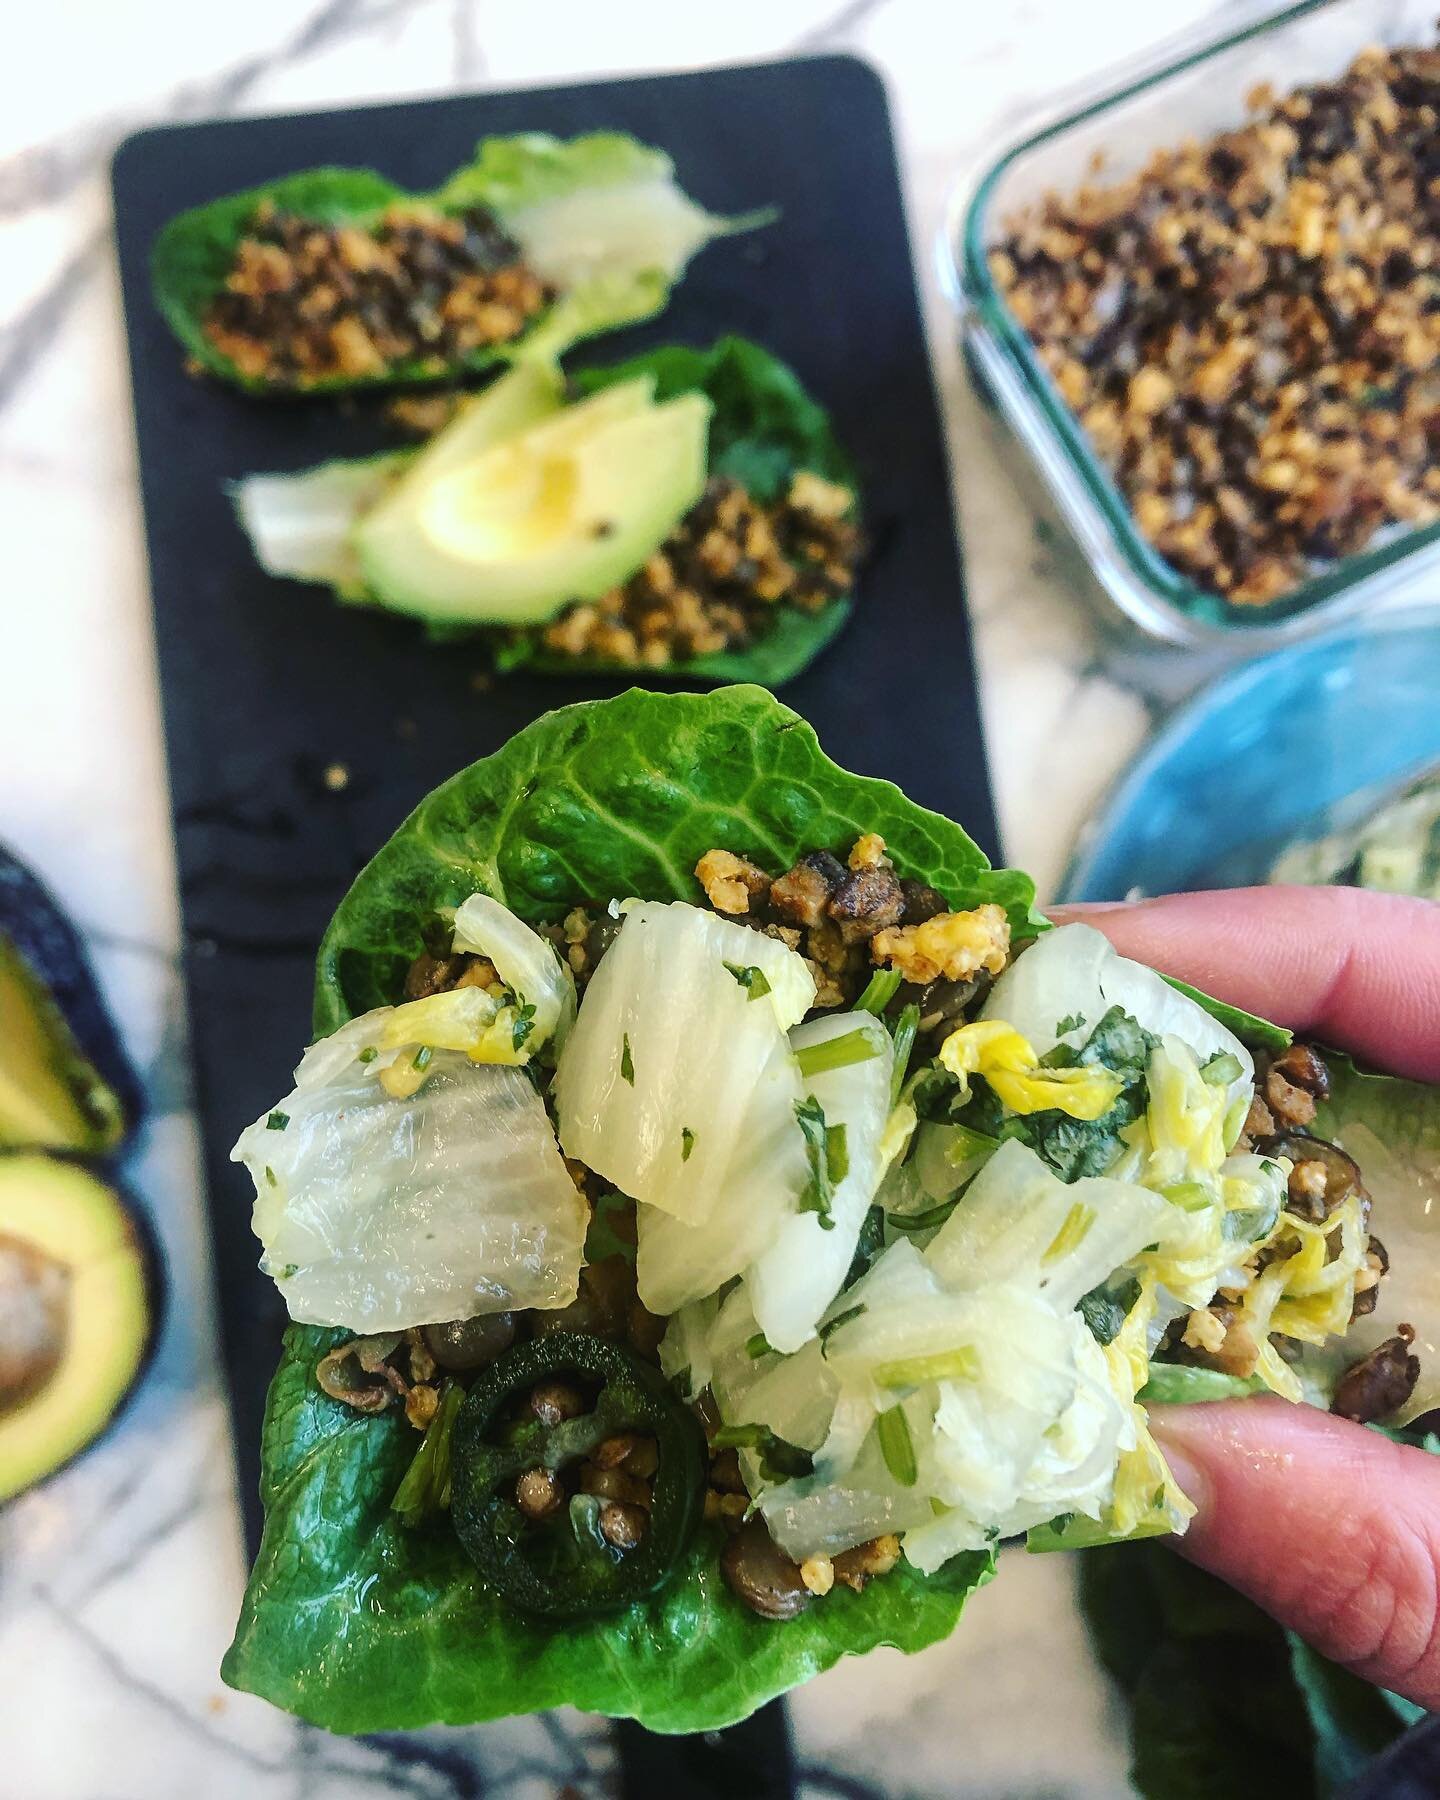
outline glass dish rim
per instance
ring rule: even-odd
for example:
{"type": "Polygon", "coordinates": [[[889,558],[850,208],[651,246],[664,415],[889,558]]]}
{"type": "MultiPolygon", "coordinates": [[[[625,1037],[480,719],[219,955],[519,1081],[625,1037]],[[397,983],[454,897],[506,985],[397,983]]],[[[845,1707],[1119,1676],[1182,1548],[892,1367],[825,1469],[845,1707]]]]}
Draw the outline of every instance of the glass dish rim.
{"type": "Polygon", "coordinates": [[[1370,580],[1440,543],[1440,521],[1410,527],[1385,544],[1357,551],[1302,581],[1277,600],[1263,605],[1239,604],[1189,581],[1141,536],[1125,498],[1090,446],[1088,436],[1036,355],[1030,339],[999,292],[989,270],[983,234],[998,184],[1020,157],[1125,102],[1236,47],[1349,1],[1300,0],[1216,36],[1212,21],[1103,74],[1070,104],[1033,112],[979,176],[956,195],[945,230],[944,255],[953,295],[962,309],[972,311],[999,353],[1004,356],[1083,489],[1129,573],[1192,629],[1265,631],[1357,590],[1370,580]]]}

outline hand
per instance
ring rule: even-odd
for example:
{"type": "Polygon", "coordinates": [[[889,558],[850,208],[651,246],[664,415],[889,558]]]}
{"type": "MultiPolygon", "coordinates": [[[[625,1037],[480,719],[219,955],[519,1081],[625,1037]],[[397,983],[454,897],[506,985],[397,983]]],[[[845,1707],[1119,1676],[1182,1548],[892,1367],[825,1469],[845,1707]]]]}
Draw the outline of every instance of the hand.
{"type": "MultiPolygon", "coordinates": [[[[1314,1409],[1266,1397],[1150,1410],[1153,1428],[1197,1514],[1177,1547],[1193,1561],[1233,1584],[1329,1658],[1429,1708],[1440,1707],[1440,1459],[1314,1409]]],[[[1174,896],[1128,905],[1055,909],[1056,922],[1081,919],[1104,932],[1118,950],[1229,1001],[1399,1074],[1440,1082],[1440,905],[1352,889],[1272,888],[1174,896]]]]}

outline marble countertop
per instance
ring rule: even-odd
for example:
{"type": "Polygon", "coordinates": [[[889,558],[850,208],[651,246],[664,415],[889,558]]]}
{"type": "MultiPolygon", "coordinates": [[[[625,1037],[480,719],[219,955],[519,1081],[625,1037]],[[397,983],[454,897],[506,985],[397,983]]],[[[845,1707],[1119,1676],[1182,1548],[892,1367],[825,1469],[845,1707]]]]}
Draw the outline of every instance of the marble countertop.
{"type": "MultiPolygon", "coordinates": [[[[221,1686],[216,1668],[233,1623],[244,1572],[226,1409],[217,1370],[194,1119],[188,1103],[170,824],[106,186],[108,155],[126,131],[155,121],[294,109],[828,50],[864,55],[887,76],[902,146],[914,238],[953,449],[991,755],[1008,855],[1053,889],[1076,832],[1166,702],[1201,678],[1201,661],[1112,642],[1089,605],[1084,569],[1014,485],[963,375],[932,249],[955,176],[975,170],[1026,106],[1214,12],[1204,0],[1001,0],[734,0],[725,8],[586,0],[503,7],[463,0],[253,0],[240,9],[53,0],[11,32],[7,102],[0,114],[0,538],[7,566],[0,693],[0,832],[50,879],[96,947],[104,987],[156,1101],[128,1175],[157,1218],[172,1278],[169,1316],[149,1380],[119,1428],[73,1469],[0,1516],[0,1793],[21,1800],[337,1800],[354,1794],[600,1796],[614,1767],[604,1724],[572,1714],[410,1739],[332,1740],[221,1686]]],[[[888,1651],[842,1666],[795,1696],[792,1707],[805,1800],[831,1796],[1102,1796],[1126,1792],[1121,1718],[1085,1647],[1065,1560],[1015,1555],[952,1640],[909,1662],[888,1651]]]]}

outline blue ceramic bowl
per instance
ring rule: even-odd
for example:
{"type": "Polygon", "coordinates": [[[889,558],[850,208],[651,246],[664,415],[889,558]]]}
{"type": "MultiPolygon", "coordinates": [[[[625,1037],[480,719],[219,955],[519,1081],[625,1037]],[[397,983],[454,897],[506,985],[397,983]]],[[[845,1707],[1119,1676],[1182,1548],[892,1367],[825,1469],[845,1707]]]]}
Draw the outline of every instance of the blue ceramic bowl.
{"type": "Polygon", "coordinates": [[[1367,795],[1376,797],[1440,758],[1440,614],[1409,612],[1363,625],[1352,625],[1259,659],[1217,680],[1177,712],[1146,747],[1084,834],[1062,884],[1063,900],[1095,900],[1261,882],[1277,855],[1297,838],[1309,838],[1364,817],[1367,795]]]}

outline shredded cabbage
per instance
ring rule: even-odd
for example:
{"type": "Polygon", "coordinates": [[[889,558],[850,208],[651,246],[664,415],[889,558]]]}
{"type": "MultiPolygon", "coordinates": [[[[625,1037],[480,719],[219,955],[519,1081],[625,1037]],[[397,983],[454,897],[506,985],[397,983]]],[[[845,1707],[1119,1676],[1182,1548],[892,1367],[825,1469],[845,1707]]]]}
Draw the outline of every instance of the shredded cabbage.
{"type": "Polygon", "coordinates": [[[487,957],[514,998],[510,1021],[529,1027],[522,1037],[523,1061],[550,1040],[560,1050],[576,1017],[576,991],[572,972],[561,960],[555,947],[492,897],[479,892],[465,900],[457,910],[452,946],[455,951],[475,953],[487,957]],[[534,1008],[526,1018],[524,1008],[534,1008]]]}
{"type": "Polygon", "coordinates": [[[814,1002],[814,981],[802,958],[782,943],[689,904],[626,901],[621,928],[593,975],[573,1030],[558,1061],[554,1092],[560,1139],[566,1151],[639,1202],[692,1226],[706,1223],[723,1203],[734,1220],[758,1215],[776,1222],[805,1181],[791,1157],[768,1160],[757,1152],[795,1132],[794,1109],[804,1094],[785,1034],[814,1002]],[[743,1167],[752,1187],[740,1189],[733,1171],[743,1167]]]}
{"type": "Polygon", "coordinates": [[[894,1053],[890,1033],[869,1013],[828,1014],[799,1026],[790,1034],[792,1050],[801,1051],[860,1033],[871,1053],[868,1058],[815,1074],[805,1081],[806,1094],[820,1104],[827,1127],[844,1129],[846,1172],[836,1184],[824,1213],[812,1209],[793,1213],[782,1221],[772,1241],[751,1267],[747,1277],[756,1318],[769,1343],[782,1352],[796,1350],[811,1337],[824,1311],[839,1290],[850,1266],[865,1216],[879,1185],[885,1164],[883,1140],[889,1118],[894,1053]]]}
{"type": "Polygon", "coordinates": [[[261,1267],[275,1279],[295,1320],[372,1333],[514,1308],[563,1307],[576,1297],[588,1208],[565,1168],[544,1104],[524,1071],[478,1064],[460,1050],[434,1049],[418,1090],[403,1099],[388,1094],[381,1078],[404,1052],[392,1048],[360,1062],[361,1051],[374,1046],[378,1019],[405,1009],[385,1009],[357,1020],[309,1051],[296,1072],[296,1089],[243,1132],[231,1156],[246,1166],[256,1186],[253,1226],[264,1247],[261,1267]]]}

